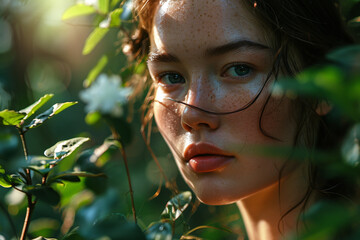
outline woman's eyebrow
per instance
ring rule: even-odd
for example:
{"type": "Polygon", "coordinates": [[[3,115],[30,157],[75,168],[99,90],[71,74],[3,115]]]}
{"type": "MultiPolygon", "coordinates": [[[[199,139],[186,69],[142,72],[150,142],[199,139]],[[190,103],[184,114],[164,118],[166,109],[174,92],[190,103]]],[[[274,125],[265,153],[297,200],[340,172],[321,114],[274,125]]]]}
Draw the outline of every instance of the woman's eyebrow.
{"type": "MultiPolygon", "coordinates": [[[[205,51],[205,56],[208,57],[216,56],[228,53],[229,52],[243,48],[252,49],[263,50],[267,50],[271,48],[267,46],[259,43],[247,40],[240,40],[238,41],[232,42],[222,45],[216,47],[210,48],[205,51]]],[[[147,61],[148,63],[153,62],[166,62],[179,63],[180,61],[177,57],[173,55],[168,53],[150,52],[148,56],[148,60],[147,61]]]]}
{"type": "Polygon", "coordinates": [[[147,62],[173,62],[177,63],[181,61],[176,57],[170,54],[166,53],[149,52],[148,58],[147,62]]]}
{"type": "Polygon", "coordinates": [[[258,50],[270,50],[270,47],[267,46],[259,43],[247,40],[237,40],[239,41],[232,42],[219,46],[212,48],[206,50],[205,55],[207,57],[209,57],[221,55],[225,54],[229,52],[243,48],[258,50]]]}

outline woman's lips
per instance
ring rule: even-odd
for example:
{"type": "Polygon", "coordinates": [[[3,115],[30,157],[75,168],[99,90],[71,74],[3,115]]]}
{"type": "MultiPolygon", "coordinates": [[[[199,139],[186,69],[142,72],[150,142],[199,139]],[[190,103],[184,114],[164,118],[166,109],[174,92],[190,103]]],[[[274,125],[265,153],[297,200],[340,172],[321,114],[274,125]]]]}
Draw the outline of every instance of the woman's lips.
{"type": "Polygon", "coordinates": [[[206,172],[210,172],[214,171],[219,170],[224,167],[227,163],[229,163],[232,158],[233,157],[222,156],[224,155],[200,155],[202,156],[197,156],[190,159],[189,164],[193,171],[200,173],[206,172]]]}
{"type": "Polygon", "coordinates": [[[221,169],[232,160],[234,156],[230,154],[211,144],[205,143],[195,143],[191,144],[185,149],[184,154],[185,161],[189,163],[189,165],[193,171],[198,173],[211,172],[216,171],[221,169]]]}

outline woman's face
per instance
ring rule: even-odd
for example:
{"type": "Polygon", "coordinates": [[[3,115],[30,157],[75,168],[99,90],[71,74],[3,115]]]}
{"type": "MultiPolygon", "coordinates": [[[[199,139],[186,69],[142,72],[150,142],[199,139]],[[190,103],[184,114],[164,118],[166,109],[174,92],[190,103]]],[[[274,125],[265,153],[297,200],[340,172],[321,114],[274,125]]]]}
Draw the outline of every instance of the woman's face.
{"type": "MultiPolygon", "coordinates": [[[[273,79],[265,83],[272,66],[275,51],[270,48],[265,32],[256,20],[238,0],[201,1],[197,0],[168,0],[161,2],[155,12],[151,37],[151,47],[148,62],[149,71],[156,87],[154,110],[155,119],[159,129],[170,148],[183,177],[202,202],[209,204],[228,204],[239,200],[278,183],[279,171],[286,160],[249,154],[250,147],[256,145],[282,145],[289,146],[293,144],[296,125],[291,116],[291,101],[286,98],[279,99],[271,98],[265,108],[261,124],[265,132],[279,140],[265,136],[259,126],[260,116],[264,105],[270,93],[270,85],[273,79]],[[243,107],[255,97],[264,84],[264,89],[254,103],[244,110],[230,114],[218,115],[207,112],[229,112],[243,107]],[[189,105],[186,105],[169,99],[180,101],[189,105]],[[191,106],[203,109],[199,110],[191,106]]],[[[290,164],[281,175],[284,177],[294,171],[296,164],[290,164]]]]}

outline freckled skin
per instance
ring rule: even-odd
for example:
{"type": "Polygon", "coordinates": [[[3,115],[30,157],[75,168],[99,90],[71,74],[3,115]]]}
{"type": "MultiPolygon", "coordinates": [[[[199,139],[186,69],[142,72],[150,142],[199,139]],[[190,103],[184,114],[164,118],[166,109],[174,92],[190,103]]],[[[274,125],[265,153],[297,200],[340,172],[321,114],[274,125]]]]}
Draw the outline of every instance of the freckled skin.
{"type": "MultiPolygon", "coordinates": [[[[260,192],[278,183],[279,171],[286,160],[246,154],[246,150],[253,145],[279,145],[292,146],[295,133],[296,125],[290,116],[291,108],[291,103],[289,99],[277,100],[272,98],[267,107],[271,111],[265,111],[263,122],[263,126],[267,133],[281,140],[277,141],[265,136],[259,129],[259,117],[270,90],[268,84],[263,92],[254,104],[246,110],[228,115],[213,115],[198,111],[173,102],[162,100],[168,94],[161,86],[157,86],[156,99],[165,104],[156,103],[154,107],[154,116],[160,131],[172,151],[178,167],[185,180],[203,203],[219,205],[233,203],[260,192]],[[224,168],[218,171],[206,173],[195,173],[183,159],[184,150],[190,143],[204,142],[210,143],[234,155],[235,159],[224,168]]],[[[249,59],[259,65],[255,74],[249,82],[238,84],[229,83],[219,80],[219,73],[215,73],[210,66],[215,61],[205,57],[204,51],[209,48],[225,44],[238,39],[244,39],[268,45],[263,29],[238,1],[224,0],[215,1],[181,0],[173,1],[166,1],[156,10],[151,37],[151,52],[163,52],[175,55],[181,61],[166,68],[179,72],[185,77],[186,81],[176,93],[177,98],[189,104],[214,111],[233,110],[239,108],[239,103],[245,104],[261,86],[271,68],[272,55],[266,54],[254,54],[250,53],[245,56],[237,53],[235,57],[222,56],[214,60],[221,66],[233,61],[244,61],[249,59]]],[[[160,71],[161,66],[149,63],[150,74],[155,78],[156,71],[160,71]]],[[[284,177],[294,171],[296,164],[290,164],[283,173],[284,177]]]]}

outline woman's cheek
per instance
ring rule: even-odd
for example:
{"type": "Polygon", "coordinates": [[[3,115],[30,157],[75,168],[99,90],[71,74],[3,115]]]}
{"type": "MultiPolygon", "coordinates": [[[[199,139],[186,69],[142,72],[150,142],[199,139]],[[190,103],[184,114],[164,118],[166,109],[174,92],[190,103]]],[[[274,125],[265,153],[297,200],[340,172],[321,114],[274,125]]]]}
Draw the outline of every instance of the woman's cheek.
{"type": "MultiPolygon", "coordinates": [[[[180,120],[181,119],[180,112],[178,108],[177,103],[172,102],[168,100],[157,100],[154,104],[154,115],[156,123],[161,133],[166,141],[172,141],[173,137],[179,134],[180,120]]],[[[155,99],[160,99],[156,97],[155,99]]]]}

